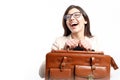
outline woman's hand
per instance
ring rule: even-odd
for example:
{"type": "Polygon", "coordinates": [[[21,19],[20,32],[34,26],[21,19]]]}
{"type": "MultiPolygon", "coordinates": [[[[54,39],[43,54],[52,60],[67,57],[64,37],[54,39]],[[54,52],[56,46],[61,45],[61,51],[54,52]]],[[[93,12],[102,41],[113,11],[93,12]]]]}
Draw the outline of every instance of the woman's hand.
{"type": "Polygon", "coordinates": [[[66,50],[67,49],[73,49],[78,46],[80,46],[80,47],[85,49],[86,50],[91,50],[92,48],[91,44],[86,40],[81,40],[71,39],[66,41],[64,49],[66,50]]]}
{"type": "Polygon", "coordinates": [[[72,49],[76,47],[77,45],[78,47],[79,42],[80,41],[75,39],[71,39],[66,41],[64,49],[72,49]]]}
{"type": "Polygon", "coordinates": [[[85,49],[86,50],[91,50],[92,48],[91,44],[87,41],[85,40],[80,40],[79,42],[79,46],[85,49]]]}

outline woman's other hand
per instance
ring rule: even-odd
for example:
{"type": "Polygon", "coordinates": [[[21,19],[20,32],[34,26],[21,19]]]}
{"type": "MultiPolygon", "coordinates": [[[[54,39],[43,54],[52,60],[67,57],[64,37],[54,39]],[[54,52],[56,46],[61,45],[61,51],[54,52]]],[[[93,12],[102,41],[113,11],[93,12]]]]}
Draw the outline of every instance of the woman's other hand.
{"type": "Polygon", "coordinates": [[[79,42],[79,46],[85,49],[86,50],[91,50],[92,48],[91,44],[86,40],[80,40],[79,42]]]}

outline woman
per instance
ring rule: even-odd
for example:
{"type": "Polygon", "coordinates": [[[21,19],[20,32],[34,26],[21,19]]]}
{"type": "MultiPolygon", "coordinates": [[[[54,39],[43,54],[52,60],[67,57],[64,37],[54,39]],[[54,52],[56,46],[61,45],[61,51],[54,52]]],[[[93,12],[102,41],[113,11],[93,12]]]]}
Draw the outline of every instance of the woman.
{"type": "MultiPolygon", "coordinates": [[[[91,35],[90,28],[90,24],[89,19],[86,13],[81,7],[73,5],[72,5],[68,7],[64,14],[63,19],[63,20],[64,36],[57,38],[55,42],[54,42],[52,46],[52,50],[64,50],[69,48],[70,49],[74,49],[79,46],[80,48],[77,49],[86,50],[97,50],[96,45],[96,41],[92,34],[91,35]]],[[[41,64],[40,72],[40,76],[43,77],[45,76],[45,63],[43,62],[42,66],[41,64]]]]}
{"type": "Polygon", "coordinates": [[[66,10],[63,17],[63,24],[64,32],[64,36],[60,37],[56,39],[55,43],[53,43],[52,48],[52,50],[60,50],[69,49],[67,48],[71,49],[75,49],[76,47],[80,47],[81,50],[97,50],[97,47],[95,37],[94,38],[90,31],[90,23],[88,15],[86,13],[81,7],[73,5],[70,5],[66,10]]]}

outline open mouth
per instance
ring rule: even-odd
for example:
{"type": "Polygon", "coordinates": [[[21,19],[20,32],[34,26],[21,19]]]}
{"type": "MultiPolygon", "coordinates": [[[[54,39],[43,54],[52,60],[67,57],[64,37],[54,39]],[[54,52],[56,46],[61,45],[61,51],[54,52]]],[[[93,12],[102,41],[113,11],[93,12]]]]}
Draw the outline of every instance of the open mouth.
{"type": "Polygon", "coordinates": [[[71,26],[73,27],[78,25],[78,23],[72,23],[71,26]]]}

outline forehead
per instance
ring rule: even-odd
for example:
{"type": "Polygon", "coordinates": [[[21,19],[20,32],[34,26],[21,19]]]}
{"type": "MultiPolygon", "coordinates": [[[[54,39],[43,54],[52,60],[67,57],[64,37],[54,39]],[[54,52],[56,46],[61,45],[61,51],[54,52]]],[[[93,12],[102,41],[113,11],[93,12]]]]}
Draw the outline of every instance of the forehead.
{"type": "Polygon", "coordinates": [[[69,14],[73,14],[75,12],[79,12],[81,11],[76,8],[73,8],[69,10],[68,13],[69,14]]]}

